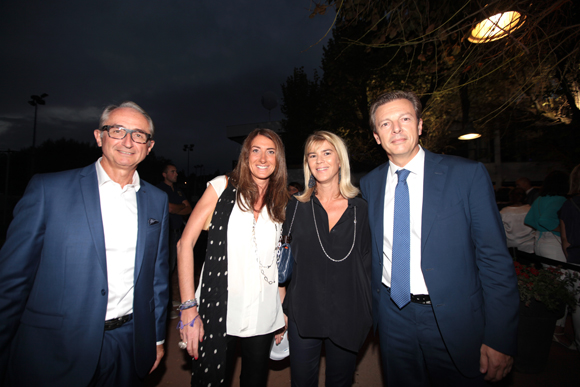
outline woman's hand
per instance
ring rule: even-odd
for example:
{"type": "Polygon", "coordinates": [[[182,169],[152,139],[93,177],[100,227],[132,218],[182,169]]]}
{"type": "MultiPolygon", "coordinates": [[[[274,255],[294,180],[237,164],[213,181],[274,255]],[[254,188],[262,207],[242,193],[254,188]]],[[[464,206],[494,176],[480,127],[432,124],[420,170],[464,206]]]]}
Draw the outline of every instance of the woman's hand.
{"type": "Polygon", "coordinates": [[[275,344],[278,345],[280,344],[286,331],[287,331],[288,325],[288,319],[286,315],[284,314],[285,325],[275,336],[275,344]]]}
{"type": "Polygon", "coordinates": [[[196,307],[181,311],[181,320],[183,327],[180,331],[181,340],[186,343],[188,354],[197,360],[199,356],[198,350],[199,348],[199,343],[203,341],[204,332],[203,323],[196,307]],[[195,319],[193,326],[191,326],[191,322],[195,319]]]}
{"type": "MultiPolygon", "coordinates": [[[[183,300],[191,300],[195,298],[194,274],[194,258],[193,253],[194,247],[201,232],[204,222],[212,212],[218,200],[218,196],[211,183],[196,205],[189,219],[181,237],[177,244],[177,262],[180,294],[183,300]]],[[[204,334],[203,323],[198,315],[198,310],[196,306],[182,311],[180,317],[180,334],[182,342],[186,343],[186,347],[189,355],[196,359],[198,358],[198,350],[199,344],[203,339],[204,334]],[[193,321],[193,326],[188,325],[193,321]]]]}

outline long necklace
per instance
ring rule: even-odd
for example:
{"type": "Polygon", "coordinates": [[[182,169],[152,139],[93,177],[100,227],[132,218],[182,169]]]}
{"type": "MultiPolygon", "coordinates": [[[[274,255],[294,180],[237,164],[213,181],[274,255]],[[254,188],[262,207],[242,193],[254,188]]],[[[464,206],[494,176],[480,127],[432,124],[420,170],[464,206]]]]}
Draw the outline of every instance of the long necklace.
{"type": "MultiPolygon", "coordinates": [[[[277,254],[277,250],[275,247],[274,253],[272,257],[272,260],[269,265],[263,265],[260,260],[258,251],[258,247],[255,230],[257,222],[254,216],[253,218],[253,223],[252,234],[255,251],[256,258],[256,262],[257,262],[264,279],[269,285],[275,283],[275,280],[269,280],[267,276],[264,272],[265,269],[269,269],[272,266],[276,259],[277,254]]],[[[275,229],[275,233],[277,236],[277,231],[278,225],[274,223],[275,229]]]]}
{"type": "Polygon", "coordinates": [[[348,258],[352,251],[354,247],[356,239],[356,206],[354,206],[354,229],[353,242],[351,247],[347,255],[343,258],[338,260],[336,259],[331,258],[327,253],[322,244],[317,226],[315,214],[314,209],[314,203],[313,205],[314,200],[311,200],[313,217],[316,231],[320,245],[324,253],[328,259],[334,262],[341,262],[348,258]]]}

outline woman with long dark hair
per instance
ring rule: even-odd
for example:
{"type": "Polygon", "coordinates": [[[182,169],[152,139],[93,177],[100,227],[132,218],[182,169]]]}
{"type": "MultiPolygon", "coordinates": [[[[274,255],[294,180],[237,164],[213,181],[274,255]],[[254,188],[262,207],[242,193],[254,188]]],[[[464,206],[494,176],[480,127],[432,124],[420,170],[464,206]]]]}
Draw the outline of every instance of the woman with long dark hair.
{"type": "MultiPolygon", "coordinates": [[[[180,291],[182,299],[180,321],[181,346],[193,357],[192,386],[229,385],[237,341],[241,341],[242,365],[240,386],[265,386],[267,381],[269,352],[275,333],[285,327],[280,296],[284,294],[278,290],[276,256],[288,195],[286,188],[287,174],[283,145],[278,135],[270,129],[256,129],[244,140],[238,164],[229,177],[220,176],[209,182],[208,187],[193,210],[178,246],[178,266],[180,291]],[[209,225],[208,244],[204,266],[197,291],[194,296],[194,270],[193,248],[209,215],[212,219],[209,225]]],[[[276,336],[276,341],[280,342],[283,331],[276,336]]]]}

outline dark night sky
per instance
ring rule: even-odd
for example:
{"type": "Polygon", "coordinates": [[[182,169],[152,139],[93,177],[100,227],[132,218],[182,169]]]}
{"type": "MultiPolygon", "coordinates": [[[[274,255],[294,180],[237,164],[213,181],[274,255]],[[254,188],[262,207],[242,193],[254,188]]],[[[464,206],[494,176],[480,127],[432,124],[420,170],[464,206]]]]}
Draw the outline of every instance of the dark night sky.
{"type": "MultiPolygon", "coordinates": [[[[335,17],[332,12],[309,19],[310,10],[314,7],[310,0],[261,0],[203,1],[199,0],[31,1],[5,0],[0,3],[0,149],[18,150],[31,145],[34,110],[27,102],[32,94],[47,93],[46,106],[39,106],[36,145],[48,139],[70,138],[86,142],[94,142],[92,132],[98,125],[98,117],[106,105],[131,99],[142,106],[153,118],[156,128],[156,154],[173,160],[179,168],[187,169],[187,155],[182,150],[184,144],[195,143],[189,165],[203,164],[208,174],[219,168],[222,172],[230,169],[231,161],[237,158],[240,146],[226,138],[226,126],[240,124],[268,121],[268,111],[260,104],[264,92],[274,92],[281,104],[281,86],[296,67],[304,66],[310,77],[320,65],[322,46],[328,38],[309,49],[325,35],[335,17]]],[[[279,106],[271,112],[271,120],[283,119],[279,106]]]]}

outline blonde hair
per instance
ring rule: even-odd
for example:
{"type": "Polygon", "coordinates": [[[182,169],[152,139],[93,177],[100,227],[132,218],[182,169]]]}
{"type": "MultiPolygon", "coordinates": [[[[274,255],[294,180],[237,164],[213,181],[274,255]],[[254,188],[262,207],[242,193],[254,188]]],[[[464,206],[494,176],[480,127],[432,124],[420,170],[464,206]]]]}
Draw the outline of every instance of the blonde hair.
{"type": "Polygon", "coordinates": [[[308,165],[308,154],[321,144],[322,142],[327,141],[335,148],[338,156],[340,168],[340,178],[339,187],[340,193],[344,198],[349,199],[356,197],[361,191],[351,183],[350,167],[347,147],[342,138],[333,133],[326,131],[317,131],[309,136],[306,141],[304,149],[303,167],[304,173],[304,183],[305,189],[302,195],[296,196],[297,200],[304,202],[309,201],[311,196],[315,191],[315,187],[309,188],[308,183],[312,174],[308,165]]]}

